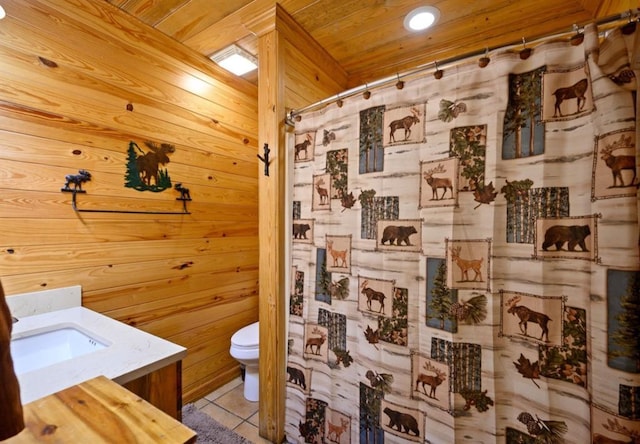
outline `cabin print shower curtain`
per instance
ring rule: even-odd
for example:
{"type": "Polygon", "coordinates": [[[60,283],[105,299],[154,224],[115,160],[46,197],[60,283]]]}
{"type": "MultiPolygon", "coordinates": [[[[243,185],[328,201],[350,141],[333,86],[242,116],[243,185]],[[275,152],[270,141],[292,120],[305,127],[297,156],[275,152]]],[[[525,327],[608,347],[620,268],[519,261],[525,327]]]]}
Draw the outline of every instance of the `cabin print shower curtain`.
{"type": "Polygon", "coordinates": [[[302,115],[291,138],[293,172],[291,274],[288,335],[286,431],[289,442],[324,443],[640,443],[640,273],[638,241],[636,78],[629,64],[634,35],[615,30],[601,43],[595,27],[587,27],[582,44],[554,41],[535,48],[527,59],[514,50],[491,54],[491,63],[482,69],[473,61],[446,70],[440,80],[427,73],[404,84],[373,91],[368,101],[360,96],[302,115]]]}

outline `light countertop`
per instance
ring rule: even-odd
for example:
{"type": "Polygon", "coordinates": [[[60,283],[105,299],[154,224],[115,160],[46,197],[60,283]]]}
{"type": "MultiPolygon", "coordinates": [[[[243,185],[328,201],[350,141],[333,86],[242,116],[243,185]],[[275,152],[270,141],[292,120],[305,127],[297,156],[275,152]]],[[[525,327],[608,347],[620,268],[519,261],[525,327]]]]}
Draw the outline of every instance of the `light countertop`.
{"type": "Polygon", "coordinates": [[[119,384],[123,384],[183,359],[187,352],[185,348],[83,307],[74,307],[25,317],[13,325],[12,338],[22,337],[57,324],[73,324],[86,331],[101,341],[108,343],[108,347],[65,361],[18,375],[21,391],[21,402],[25,404],[79,383],[103,375],[119,384]]]}

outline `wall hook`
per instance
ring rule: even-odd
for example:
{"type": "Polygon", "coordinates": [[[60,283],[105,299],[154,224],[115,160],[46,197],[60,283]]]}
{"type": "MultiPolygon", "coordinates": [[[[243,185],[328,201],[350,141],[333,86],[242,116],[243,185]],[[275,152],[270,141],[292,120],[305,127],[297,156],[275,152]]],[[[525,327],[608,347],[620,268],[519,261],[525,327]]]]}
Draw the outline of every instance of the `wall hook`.
{"type": "Polygon", "coordinates": [[[265,176],[269,176],[269,162],[270,164],[269,158],[269,154],[270,150],[267,143],[265,143],[264,146],[264,157],[263,157],[258,154],[257,156],[264,164],[264,174],[265,176]]]}

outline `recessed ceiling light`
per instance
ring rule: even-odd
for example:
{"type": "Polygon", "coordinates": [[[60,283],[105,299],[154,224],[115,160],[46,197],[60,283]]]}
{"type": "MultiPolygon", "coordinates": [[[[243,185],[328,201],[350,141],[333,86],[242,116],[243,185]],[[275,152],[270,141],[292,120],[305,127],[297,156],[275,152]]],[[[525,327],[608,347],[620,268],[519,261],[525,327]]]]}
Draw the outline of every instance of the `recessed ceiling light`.
{"type": "Polygon", "coordinates": [[[422,31],[434,25],[438,21],[440,14],[439,10],[437,8],[430,6],[423,6],[413,10],[404,18],[404,25],[407,30],[412,31],[422,31]]]}
{"type": "Polygon", "coordinates": [[[211,61],[212,60],[225,69],[239,76],[240,76],[256,69],[257,69],[257,59],[253,56],[236,45],[232,45],[210,56],[211,61]]]}
{"type": "Polygon", "coordinates": [[[0,8],[0,20],[5,18],[6,17],[6,13],[3,7],[1,5],[0,8]]]}

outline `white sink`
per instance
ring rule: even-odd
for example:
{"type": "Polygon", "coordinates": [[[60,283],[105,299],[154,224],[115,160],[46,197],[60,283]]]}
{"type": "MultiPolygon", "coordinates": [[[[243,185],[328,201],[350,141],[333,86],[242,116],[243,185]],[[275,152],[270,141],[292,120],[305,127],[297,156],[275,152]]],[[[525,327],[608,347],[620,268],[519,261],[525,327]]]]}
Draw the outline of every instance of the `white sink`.
{"type": "Polygon", "coordinates": [[[22,404],[25,404],[87,380],[102,375],[122,385],[181,360],[186,356],[187,350],[183,347],[81,306],[69,308],[20,317],[17,313],[19,320],[13,326],[11,350],[20,387],[22,404]]]}
{"type": "Polygon", "coordinates": [[[21,374],[36,370],[100,350],[109,346],[108,341],[101,340],[90,333],[71,323],[66,323],[49,326],[46,330],[32,331],[25,335],[11,339],[11,352],[16,373],[21,374]]]}

